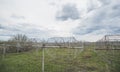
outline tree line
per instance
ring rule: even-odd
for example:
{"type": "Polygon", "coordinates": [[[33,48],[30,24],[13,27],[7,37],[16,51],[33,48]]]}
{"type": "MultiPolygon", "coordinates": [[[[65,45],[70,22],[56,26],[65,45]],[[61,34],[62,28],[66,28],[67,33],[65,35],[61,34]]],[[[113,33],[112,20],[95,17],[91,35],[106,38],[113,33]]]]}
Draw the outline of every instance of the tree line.
{"type": "Polygon", "coordinates": [[[13,36],[7,41],[0,41],[0,51],[3,51],[4,47],[5,48],[7,53],[10,53],[13,52],[11,53],[16,52],[21,52],[28,51],[32,49],[34,49],[33,45],[35,41],[35,40],[29,38],[25,35],[21,34],[18,34],[13,36]]]}

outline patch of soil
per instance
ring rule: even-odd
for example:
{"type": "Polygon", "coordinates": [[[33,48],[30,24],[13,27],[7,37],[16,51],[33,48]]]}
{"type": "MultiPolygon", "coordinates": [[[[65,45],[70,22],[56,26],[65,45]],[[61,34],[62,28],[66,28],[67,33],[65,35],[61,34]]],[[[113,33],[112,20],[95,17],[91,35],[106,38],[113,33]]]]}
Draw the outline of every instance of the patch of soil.
{"type": "Polygon", "coordinates": [[[84,55],[83,57],[84,59],[88,59],[92,57],[91,55],[84,55]]]}

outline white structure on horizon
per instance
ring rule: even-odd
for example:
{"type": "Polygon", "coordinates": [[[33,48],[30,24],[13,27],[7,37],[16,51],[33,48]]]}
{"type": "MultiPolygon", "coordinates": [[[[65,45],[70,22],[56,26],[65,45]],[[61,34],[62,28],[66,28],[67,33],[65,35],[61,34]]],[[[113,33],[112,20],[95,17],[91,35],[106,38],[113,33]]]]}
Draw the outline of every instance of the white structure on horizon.
{"type": "Polygon", "coordinates": [[[101,40],[97,41],[96,45],[98,49],[120,49],[120,35],[105,35],[101,40]]]}

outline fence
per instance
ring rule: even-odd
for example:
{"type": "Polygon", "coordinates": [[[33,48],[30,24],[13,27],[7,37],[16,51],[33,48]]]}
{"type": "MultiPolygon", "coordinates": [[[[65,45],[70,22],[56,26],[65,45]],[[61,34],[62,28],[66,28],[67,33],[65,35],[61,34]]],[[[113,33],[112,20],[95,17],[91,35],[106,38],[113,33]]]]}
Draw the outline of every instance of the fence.
{"type": "MultiPolygon", "coordinates": [[[[78,41],[70,42],[56,42],[42,41],[40,42],[36,42],[32,43],[32,45],[30,45],[31,47],[32,46],[33,50],[36,51],[35,54],[36,57],[39,57],[41,66],[41,68],[40,66],[41,72],[57,72],[55,71],[60,72],[69,72],[77,71],[79,70],[79,66],[75,65],[75,63],[74,63],[76,58],[78,58],[80,53],[82,52],[84,47],[83,42],[78,41]],[[59,68],[59,70],[55,69],[58,68],[59,68]],[[47,67],[46,65],[47,63],[47,67]],[[71,70],[72,68],[72,71],[71,70]]],[[[28,47],[30,46],[29,45],[30,44],[26,44],[22,45],[19,43],[15,43],[17,44],[1,44],[0,47],[0,52],[2,55],[2,60],[5,60],[6,56],[7,58],[6,54],[9,53],[10,53],[10,49],[12,50],[11,52],[13,53],[17,52],[19,54],[20,54],[19,52],[24,52],[24,50],[23,49],[27,47],[28,47]]],[[[34,56],[34,52],[33,54],[29,54],[32,55],[34,56]]]]}
{"type": "Polygon", "coordinates": [[[105,35],[102,39],[96,42],[95,52],[103,59],[103,62],[104,60],[107,64],[109,72],[115,72],[119,71],[120,57],[120,35],[105,35]]]}

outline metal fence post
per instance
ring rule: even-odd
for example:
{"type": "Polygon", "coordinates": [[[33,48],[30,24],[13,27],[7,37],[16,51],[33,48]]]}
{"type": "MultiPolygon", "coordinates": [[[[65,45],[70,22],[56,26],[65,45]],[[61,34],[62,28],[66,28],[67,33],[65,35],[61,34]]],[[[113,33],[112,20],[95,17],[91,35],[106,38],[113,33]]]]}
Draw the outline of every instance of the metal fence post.
{"type": "Polygon", "coordinates": [[[6,48],[4,43],[3,46],[3,54],[2,59],[4,60],[6,52],[6,48]]]}
{"type": "Polygon", "coordinates": [[[43,44],[42,49],[42,72],[44,72],[44,52],[45,44],[43,44]]]}

